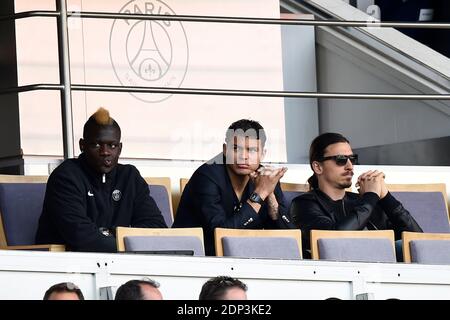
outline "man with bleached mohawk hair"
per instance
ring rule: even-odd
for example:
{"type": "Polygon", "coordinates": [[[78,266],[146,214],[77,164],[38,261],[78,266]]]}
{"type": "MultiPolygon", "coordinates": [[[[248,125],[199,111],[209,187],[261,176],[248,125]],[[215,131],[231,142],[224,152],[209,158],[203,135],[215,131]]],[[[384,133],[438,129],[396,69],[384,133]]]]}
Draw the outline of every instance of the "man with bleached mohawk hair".
{"type": "Polygon", "coordinates": [[[121,130],[118,124],[109,114],[108,110],[100,107],[86,122],[83,129],[83,137],[78,141],[81,153],[77,159],[67,159],[52,172],[48,180],[42,213],[39,222],[36,238],[36,243],[41,244],[53,243],[66,245],[66,250],[96,252],[116,252],[115,228],[119,226],[150,228],[166,228],[167,226],[154,200],[150,195],[147,183],[134,166],[118,164],[118,159],[122,150],[121,135],[121,130]]]}

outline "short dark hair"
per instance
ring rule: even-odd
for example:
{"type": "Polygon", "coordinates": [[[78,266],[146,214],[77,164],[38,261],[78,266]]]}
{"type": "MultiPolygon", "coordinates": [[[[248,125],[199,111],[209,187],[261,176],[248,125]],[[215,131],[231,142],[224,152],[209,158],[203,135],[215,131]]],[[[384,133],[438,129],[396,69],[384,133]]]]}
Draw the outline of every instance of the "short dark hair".
{"type": "Polygon", "coordinates": [[[232,123],[227,130],[226,134],[226,138],[225,140],[228,144],[234,136],[242,136],[255,138],[261,141],[261,143],[264,147],[266,141],[266,137],[265,130],[259,122],[252,120],[246,119],[242,119],[232,123]]]}
{"type": "Polygon", "coordinates": [[[120,286],[117,291],[115,296],[115,300],[145,300],[141,289],[141,286],[145,285],[149,285],[157,289],[161,286],[158,282],[148,278],[141,280],[131,280],[120,286]]]}
{"type": "MultiPolygon", "coordinates": [[[[332,133],[324,133],[316,137],[312,142],[309,151],[309,162],[312,170],[313,169],[312,164],[315,161],[319,161],[323,158],[326,148],[330,145],[337,143],[349,143],[348,139],[342,135],[338,133],[332,133]]],[[[313,174],[308,180],[309,186],[310,184],[310,189],[318,189],[318,181],[314,172],[313,174]]]]}
{"type": "Polygon", "coordinates": [[[78,286],[71,282],[64,282],[53,285],[49,288],[45,293],[43,300],[48,300],[52,293],[58,293],[69,292],[76,293],[79,299],[80,300],[84,300],[84,297],[81,291],[78,286]]]}
{"type": "Polygon", "coordinates": [[[83,130],[83,139],[87,139],[92,133],[94,129],[101,128],[112,128],[118,131],[120,137],[121,133],[121,129],[117,122],[109,115],[109,111],[103,108],[99,108],[95,113],[91,115],[84,125],[83,130]]]}
{"type": "Polygon", "coordinates": [[[228,289],[233,288],[239,288],[247,292],[247,285],[238,279],[227,276],[219,276],[210,279],[203,284],[199,297],[199,300],[222,300],[228,289]]]}

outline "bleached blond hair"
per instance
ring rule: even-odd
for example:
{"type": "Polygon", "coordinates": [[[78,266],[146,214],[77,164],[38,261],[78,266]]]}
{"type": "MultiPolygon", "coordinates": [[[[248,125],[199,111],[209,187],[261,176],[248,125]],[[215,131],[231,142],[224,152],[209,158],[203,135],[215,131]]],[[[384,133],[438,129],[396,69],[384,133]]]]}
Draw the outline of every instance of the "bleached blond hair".
{"type": "Polygon", "coordinates": [[[93,126],[112,126],[118,129],[120,134],[120,128],[118,124],[110,115],[109,111],[106,109],[102,107],[100,107],[96,112],[91,115],[87,121],[84,126],[83,133],[83,137],[85,140],[88,134],[88,133],[93,126]]]}

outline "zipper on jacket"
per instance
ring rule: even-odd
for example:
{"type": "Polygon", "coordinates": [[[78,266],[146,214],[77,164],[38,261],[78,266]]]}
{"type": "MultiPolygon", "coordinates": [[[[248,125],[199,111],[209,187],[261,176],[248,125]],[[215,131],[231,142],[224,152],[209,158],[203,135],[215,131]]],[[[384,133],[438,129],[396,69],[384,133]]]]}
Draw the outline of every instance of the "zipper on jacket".
{"type": "Polygon", "coordinates": [[[344,203],[344,199],[342,199],[342,207],[344,215],[345,218],[347,216],[344,203]]]}
{"type": "Polygon", "coordinates": [[[368,223],[369,223],[373,226],[375,230],[379,230],[378,229],[375,225],[376,224],[372,223],[369,219],[368,223]]]}

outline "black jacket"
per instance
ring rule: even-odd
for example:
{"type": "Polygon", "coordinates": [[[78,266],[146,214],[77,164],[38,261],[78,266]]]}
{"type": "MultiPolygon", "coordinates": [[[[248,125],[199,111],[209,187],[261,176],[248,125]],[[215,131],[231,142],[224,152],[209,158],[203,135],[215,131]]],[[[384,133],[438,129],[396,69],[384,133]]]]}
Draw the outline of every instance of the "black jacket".
{"type": "Polygon", "coordinates": [[[257,214],[247,202],[248,198],[254,190],[253,182],[249,182],[246,187],[240,201],[237,197],[233,189],[225,164],[219,163],[205,163],[196,170],[190,179],[182,194],[175,219],[172,228],[181,227],[203,227],[205,248],[206,255],[215,255],[214,242],[214,231],[215,227],[242,229],[280,229],[295,228],[287,211],[282,192],[278,184],[275,190],[275,195],[279,204],[279,220],[272,220],[268,215],[268,209],[265,203],[257,214]]]}
{"type": "Polygon", "coordinates": [[[106,175],[106,183],[102,183],[100,174],[96,173],[89,168],[82,153],[78,159],[69,159],[65,161],[53,171],[48,180],[42,213],[36,237],[36,242],[42,244],[65,244],[70,251],[116,252],[116,240],[114,235],[106,235],[98,228],[105,228],[114,232],[116,226],[147,227],[167,227],[159,209],[149,194],[148,185],[134,166],[118,164],[111,172],[106,175]]]}
{"type": "Polygon", "coordinates": [[[390,229],[394,230],[396,240],[401,238],[402,231],[422,232],[421,228],[407,210],[389,192],[381,201],[377,194],[370,192],[360,195],[356,193],[346,192],[344,198],[340,200],[334,201],[319,189],[310,191],[299,196],[293,200],[290,209],[290,213],[293,219],[294,224],[302,230],[302,241],[305,255],[306,250],[310,248],[310,230],[314,229],[325,230],[362,230],[366,228],[370,230],[386,230],[390,229]]]}

